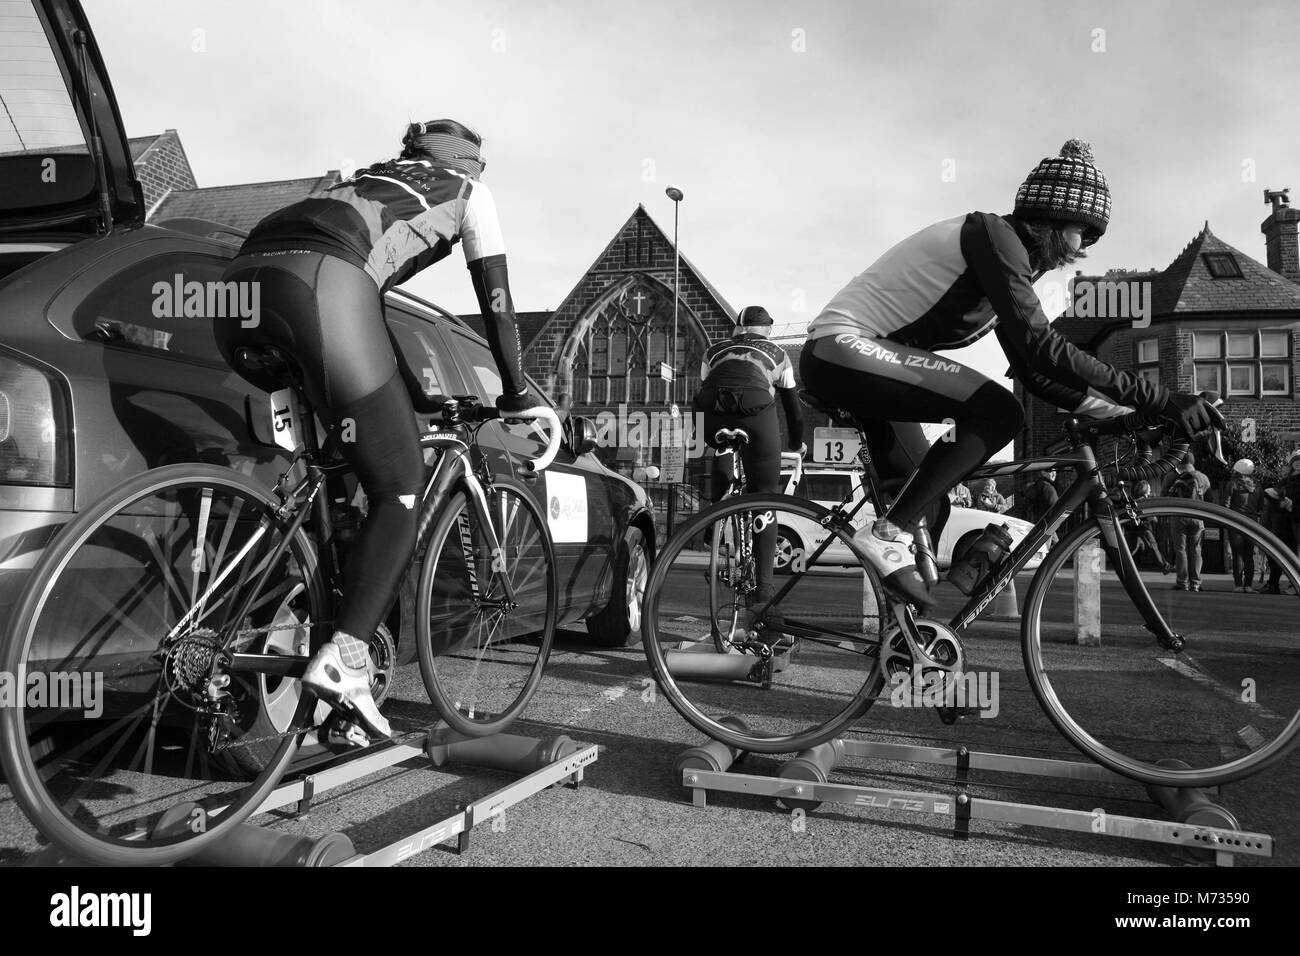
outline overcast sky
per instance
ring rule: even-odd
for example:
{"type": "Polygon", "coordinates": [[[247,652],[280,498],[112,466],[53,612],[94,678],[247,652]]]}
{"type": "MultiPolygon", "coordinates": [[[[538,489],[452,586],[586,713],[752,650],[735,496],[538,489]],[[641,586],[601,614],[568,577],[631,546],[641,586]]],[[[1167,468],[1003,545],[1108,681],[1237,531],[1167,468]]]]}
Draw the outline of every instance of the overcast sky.
{"type": "MultiPolygon", "coordinates": [[[[738,0],[571,0],[499,2],[244,0],[84,0],[110,72],[130,136],[178,129],[200,186],[303,177],[392,156],[408,119],[459,118],[484,133],[489,182],[501,208],[518,308],[554,309],[640,201],[671,232],[670,183],[686,191],[681,210],[681,248],[735,307],[763,303],[780,323],[811,318],[844,283],[897,241],[932,222],[974,210],[1009,212],[1016,188],[1034,164],[1074,136],[1089,140],[1114,196],[1111,226],[1086,269],[1165,267],[1208,220],[1219,237],[1263,261],[1263,187],[1300,186],[1300,125],[1294,111],[1300,71],[1300,3],[1278,2],[890,2],[738,0]]],[[[478,311],[459,252],[408,285],[456,311],[478,311]]],[[[999,377],[1006,367],[991,335],[962,358],[999,377]]]]}

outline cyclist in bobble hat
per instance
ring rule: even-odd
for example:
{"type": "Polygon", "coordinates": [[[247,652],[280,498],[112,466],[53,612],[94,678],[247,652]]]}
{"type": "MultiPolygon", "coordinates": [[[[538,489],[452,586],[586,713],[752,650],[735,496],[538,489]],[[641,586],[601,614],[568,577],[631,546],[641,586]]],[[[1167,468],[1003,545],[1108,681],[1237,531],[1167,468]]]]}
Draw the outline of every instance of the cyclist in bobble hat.
{"type": "Polygon", "coordinates": [[[946,490],[1012,440],[1021,427],[1025,413],[1010,390],[970,368],[936,353],[965,346],[994,330],[1017,379],[1032,393],[1074,414],[1114,415],[1130,408],[1158,414],[1189,435],[1223,423],[1218,411],[1198,396],[1174,392],[1103,363],[1054,332],[1032,286],[1043,274],[1077,261],[1105,233],[1111,214],[1110,192],[1087,143],[1072,138],[1056,156],[1041,160],[1020,186],[1010,215],[971,212],[929,226],[895,245],[844,287],[812,322],[801,358],[801,379],[821,400],[857,414],[867,427],[867,440],[884,482],[912,475],[860,542],[887,584],[926,612],[935,601],[916,569],[910,528],[927,516],[937,542],[947,510],[946,490]],[[939,423],[954,419],[953,440],[927,444],[920,423],[939,423]]]}
{"type": "Polygon", "coordinates": [[[392,733],[370,694],[369,640],[393,603],[416,542],[418,509],[426,473],[410,391],[420,389],[419,379],[397,359],[398,348],[384,322],[383,293],[446,256],[461,242],[504,393],[495,402],[503,412],[522,411],[534,405],[526,392],[501,230],[493,197],[481,180],[484,165],[479,134],[455,120],[441,119],[407,126],[400,156],[373,165],[272,214],[255,226],[226,272],[225,280],[260,283],[261,314],[255,327],[217,322],[217,339],[228,361],[254,384],[269,390],[280,386],[242,367],[234,358],[240,346],[275,345],[289,355],[300,369],[306,394],[333,438],[350,419],[350,441],[337,442],[368,496],[369,512],[351,547],[344,572],[344,593],[332,637],[315,652],[303,678],[303,685],[344,715],[343,737],[355,745],[367,742],[357,725],[374,738],[392,733]]]}

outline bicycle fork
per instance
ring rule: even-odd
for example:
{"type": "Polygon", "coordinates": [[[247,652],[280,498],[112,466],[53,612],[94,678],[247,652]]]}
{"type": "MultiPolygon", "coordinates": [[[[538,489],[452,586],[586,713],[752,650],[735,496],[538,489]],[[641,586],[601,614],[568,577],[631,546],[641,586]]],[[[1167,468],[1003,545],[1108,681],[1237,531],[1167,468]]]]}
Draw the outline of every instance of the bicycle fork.
{"type": "Polygon", "coordinates": [[[1098,496],[1092,503],[1094,507],[1094,520],[1097,524],[1101,543],[1105,554],[1124,588],[1144,622],[1146,629],[1154,635],[1161,647],[1177,653],[1185,646],[1185,639],[1171,629],[1160,612],[1141,577],[1127,540],[1120,526],[1122,518],[1126,515],[1135,522],[1146,520],[1130,509],[1123,514],[1117,514],[1111,499],[1098,496]]]}

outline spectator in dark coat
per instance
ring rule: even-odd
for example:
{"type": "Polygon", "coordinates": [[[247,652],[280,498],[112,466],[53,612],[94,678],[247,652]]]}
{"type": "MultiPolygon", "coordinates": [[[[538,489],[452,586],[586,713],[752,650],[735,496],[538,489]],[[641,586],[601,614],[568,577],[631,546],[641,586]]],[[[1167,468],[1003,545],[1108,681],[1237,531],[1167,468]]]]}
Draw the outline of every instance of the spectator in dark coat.
{"type": "Polygon", "coordinates": [[[1056,504],[1059,498],[1059,493],[1055,484],[1057,473],[1057,469],[1053,468],[1044,472],[1040,472],[1035,480],[1029,485],[1024,494],[1028,519],[1035,523],[1047,514],[1056,504]]]}
{"type": "MultiPolygon", "coordinates": [[[[1257,487],[1253,475],[1256,467],[1250,459],[1240,459],[1233,466],[1233,471],[1225,502],[1229,508],[1255,522],[1259,521],[1262,504],[1262,491],[1257,487]]],[[[1228,536],[1232,552],[1234,591],[1247,592],[1251,590],[1255,571],[1254,548],[1243,534],[1231,531],[1228,536]]]]}
{"type": "MultiPolygon", "coordinates": [[[[1174,519],[1176,582],[1173,589],[1195,592],[1202,591],[1200,575],[1202,561],[1201,542],[1205,526],[1203,519],[1183,518],[1174,519]]],[[[1170,496],[1202,501],[1210,487],[1209,479],[1195,467],[1194,456],[1188,451],[1176,475],[1169,485],[1167,492],[1170,496]]]]}

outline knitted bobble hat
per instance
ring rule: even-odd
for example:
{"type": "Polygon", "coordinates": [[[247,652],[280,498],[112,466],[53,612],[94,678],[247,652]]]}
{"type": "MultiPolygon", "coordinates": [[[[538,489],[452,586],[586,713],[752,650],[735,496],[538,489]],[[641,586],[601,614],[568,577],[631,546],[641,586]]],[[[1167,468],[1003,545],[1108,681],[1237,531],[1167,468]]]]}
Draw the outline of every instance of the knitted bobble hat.
{"type": "Polygon", "coordinates": [[[1020,219],[1083,223],[1086,227],[1084,243],[1089,246],[1105,233],[1111,212],[1111,198],[1105,179],[1095,165],[1090,144],[1078,139],[1071,139],[1062,146],[1059,157],[1043,159],[1031,172],[1018,189],[1015,200],[1014,213],[1020,219]]]}

